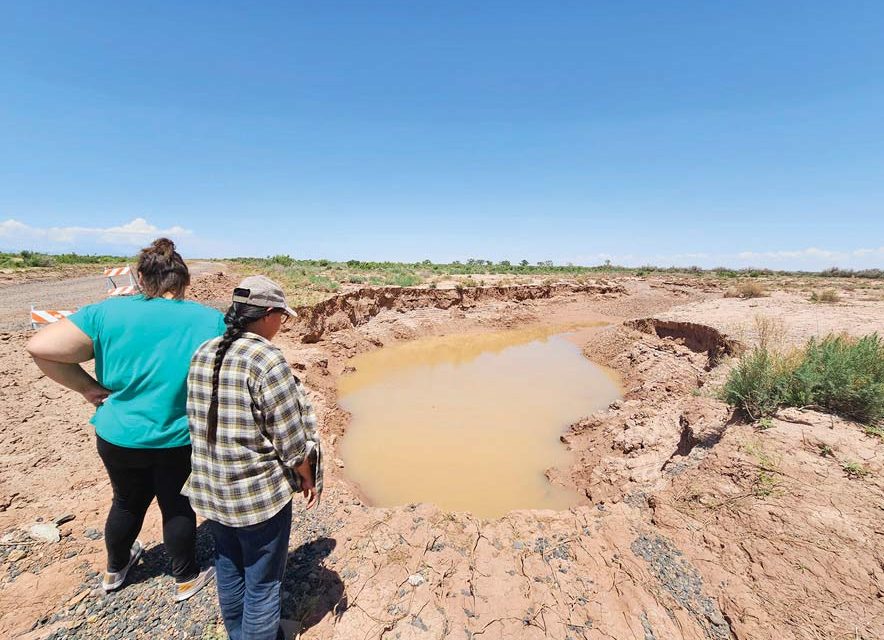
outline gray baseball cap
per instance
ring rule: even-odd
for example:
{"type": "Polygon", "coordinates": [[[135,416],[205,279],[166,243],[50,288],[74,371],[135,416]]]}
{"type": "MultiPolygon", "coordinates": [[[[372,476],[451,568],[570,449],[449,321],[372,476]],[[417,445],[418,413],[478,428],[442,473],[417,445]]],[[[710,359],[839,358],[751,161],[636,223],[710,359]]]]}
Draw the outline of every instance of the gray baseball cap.
{"type": "Polygon", "coordinates": [[[234,291],[233,302],[243,303],[255,306],[284,310],[289,316],[296,317],[297,313],[287,305],[284,294],[280,286],[265,276],[261,275],[245,277],[234,291]]]}

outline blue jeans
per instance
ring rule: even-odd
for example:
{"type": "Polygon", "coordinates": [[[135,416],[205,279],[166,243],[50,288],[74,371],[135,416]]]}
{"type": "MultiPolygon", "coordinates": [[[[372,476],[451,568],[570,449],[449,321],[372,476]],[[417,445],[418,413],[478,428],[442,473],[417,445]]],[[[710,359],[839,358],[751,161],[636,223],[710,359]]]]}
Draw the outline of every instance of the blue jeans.
{"type": "Polygon", "coordinates": [[[280,627],[281,587],[287,559],[292,519],[292,505],[290,501],[282,510],[268,520],[248,527],[231,527],[209,520],[215,543],[215,563],[217,588],[221,612],[230,640],[282,640],[284,636],[280,627]]]}

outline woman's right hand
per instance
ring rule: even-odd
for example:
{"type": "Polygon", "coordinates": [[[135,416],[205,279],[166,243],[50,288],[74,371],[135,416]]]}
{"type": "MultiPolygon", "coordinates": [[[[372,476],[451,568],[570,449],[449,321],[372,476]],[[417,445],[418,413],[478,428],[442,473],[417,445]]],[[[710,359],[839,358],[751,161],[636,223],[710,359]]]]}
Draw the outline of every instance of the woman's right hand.
{"type": "Polygon", "coordinates": [[[305,511],[312,508],[318,503],[318,495],[315,488],[315,482],[313,476],[312,465],[308,457],[304,462],[297,466],[295,470],[300,479],[300,483],[303,494],[307,502],[305,506],[305,511]]]}

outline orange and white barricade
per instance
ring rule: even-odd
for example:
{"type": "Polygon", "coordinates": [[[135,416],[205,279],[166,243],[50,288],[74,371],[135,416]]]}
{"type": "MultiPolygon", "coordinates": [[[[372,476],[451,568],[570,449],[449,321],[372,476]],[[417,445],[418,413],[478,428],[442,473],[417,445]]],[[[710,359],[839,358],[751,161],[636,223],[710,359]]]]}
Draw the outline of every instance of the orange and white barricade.
{"type": "Polygon", "coordinates": [[[31,305],[30,318],[32,329],[36,329],[43,326],[56,322],[74,313],[74,310],[38,310],[31,305]]]}
{"type": "Polygon", "coordinates": [[[138,292],[138,290],[129,265],[122,267],[112,267],[104,269],[104,275],[107,280],[107,284],[108,288],[107,292],[109,296],[121,296],[132,295],[138,292]],[[128,279],[128,284],[117,283],[117,280],[124,277],[128,279]]]}

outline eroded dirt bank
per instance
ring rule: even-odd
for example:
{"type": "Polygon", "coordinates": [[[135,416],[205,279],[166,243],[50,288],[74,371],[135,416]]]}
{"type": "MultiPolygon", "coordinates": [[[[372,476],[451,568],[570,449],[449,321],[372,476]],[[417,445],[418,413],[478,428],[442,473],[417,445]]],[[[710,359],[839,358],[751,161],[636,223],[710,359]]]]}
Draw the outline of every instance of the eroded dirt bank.
{"type": "MultiPolygon", "coordinates": [[[[884,638],[884,495],[882,445],[853,424],[810,411],[785,411],[763,429],[738,422],[713,395],[732,354],[752,342],[749,301],[722,301],[720,291],[658,281],[626,281],[530,290],[384,290],[345,294],[301,315],[302,324],[280,338],[288,358],[308,386],[321,416],[329,463],[326,497],[318,513],[296,517],[283,611],[306,638],[657,638],[884,638]],[[587,502],[566,512],[516,512],[489,522],[423,505],[378,510],[362,503],[333,453],[349,417],[335,405],[335,383],[351,355],[419,336],[488,330],[539,323],[566,326],[600,319],[611,324],[583,337],[585,355],[617,370],[624,379],[625,397],[607,410],[579,421],[562,439],[577,455],[573,468],[549,470],[550,481],[578,487],[587,502]],[[859,478],[846,475],[843,463],[860,461],[870,474],[859,478]],[[722,323],[707,313],[716,304],[735,305],[722,323]]],[[[142,538],[154,552],[123,591],[105,598],[88,590],[103,562],[102,525],[110,493],[86,422],[90,413],[81,400],[43,379],[21,352],[27,333],[0,336],[3,465],[0,469],[0,562],[0,637],[219,637],[214,588],[175,608],[163,576],[158,513],[152,508],[142,538]],[[35,542],[20,531],[38,518],[48,519],[74,513],[57,544],[35,542]]],[[[213,275],[197,279],[192,290],[202,301],[224,300],[234,279],[213,275]]],[[[802,332],[819,308],[792,297],[790,310],[802,332]]],[[[854,311],[848,303],[829,310],[839,328],[851,331],[854,311]]],[[[884,329],[884,306],[879,302],[871,325],[864,319],[855,330],[884,329]]]]}

